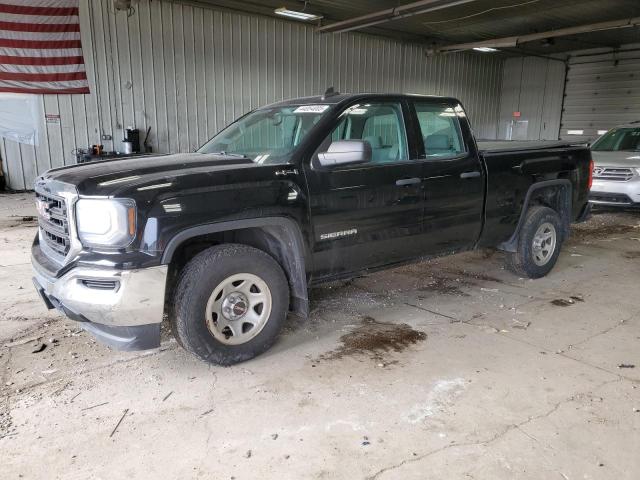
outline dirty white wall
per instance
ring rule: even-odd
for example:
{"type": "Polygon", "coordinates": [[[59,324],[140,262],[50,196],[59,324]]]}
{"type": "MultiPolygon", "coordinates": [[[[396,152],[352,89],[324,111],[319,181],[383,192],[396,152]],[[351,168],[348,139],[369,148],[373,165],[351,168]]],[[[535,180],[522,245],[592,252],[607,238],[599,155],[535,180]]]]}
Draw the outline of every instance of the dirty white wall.
{"type": "Polygon", "coordinates": [[[527,126],[520,131],[526,135],[521,138],[512,137],[516,140],[555,140],[559,138],[560,125],[563,103],[563,94],[566,68],[564,63],[560,61],[534,57],[519,57],[507,59],[504,63],[499,122],[498,138],[503,139],[509,139],[509,128],[513,121],[527,122],[527,126]],[[513,116],[514,112],[521,112],[519,118],[513,116]]]}
{"type": "Polygon", "coordinates": [[[43,114],[60,115],[59,123],[43,123],[43,133],[37,148],[0,139],[0,150],[9,187],[18,190],[30,188],[36,176],[50,168],[74,163],[73,150],[102,142],[106,150],[119,150],[124,128],[134,126],[140,129],[142,138],[147,126],[151,126],[150,142],[156,152],[180,152],[194,149],[227,123],[249,109],[285,98],[322,93],[329,85],[346,92],[381,91],[455,95],[464,102],[477,135],[482,138],[496,138],[502,75],[502,60],[492,55],[463,54],[425,58],[423,46],[358,34],[319,35],[309,25],[168,1],[143,0],[135,4],[134,15],[114,11],[112,1],[81,0],[80,17],[84,55],[91,88],[91,95],[41,95],[43,114]],[[100,140],[104,134],[113,136],[113,141],[100,140]]]}

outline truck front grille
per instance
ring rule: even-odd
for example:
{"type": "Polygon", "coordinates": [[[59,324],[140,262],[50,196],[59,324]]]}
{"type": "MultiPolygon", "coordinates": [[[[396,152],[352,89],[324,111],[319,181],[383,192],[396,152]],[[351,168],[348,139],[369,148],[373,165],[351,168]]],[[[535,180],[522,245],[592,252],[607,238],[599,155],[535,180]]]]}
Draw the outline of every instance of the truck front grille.
{"type": "Polygon", "coordinates": [[[36,198],[38,214],[38,221],[40,233],[40,238],[43,245],[43,251],[49,256],[60,262],[62,262],[70,250],[70,236],[67,205],[64,199],[53,194],[36,191],[36,198]]]}
{"type": "Polygon", "coordinates": [[[612,181],[626,181],[631,180],[634,176],[634,170],[630,168],[618,167],[595,167],[594,172],[593,179],[612,181]]]}

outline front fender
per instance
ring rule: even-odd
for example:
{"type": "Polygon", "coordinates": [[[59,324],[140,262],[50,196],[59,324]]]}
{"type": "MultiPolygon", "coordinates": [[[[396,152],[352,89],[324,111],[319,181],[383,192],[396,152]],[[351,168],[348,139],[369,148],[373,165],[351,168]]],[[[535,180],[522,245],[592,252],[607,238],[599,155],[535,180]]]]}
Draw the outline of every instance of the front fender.
{"type": "Polygon", "coordinates": [[[250,229],[257,229],[267,234],[271,238],[275,240],[266,250],[279,262],[287,275],[291,291],[292,311],[305,318],[309,313],[307,283],[307,267],[308,249],[300,228],[294,220],[284,217],[273,216],[273,217],[250,218],[210,223],[187,228],[174,235],[168,242],[162,256],[161,264],[170,264],[176,252],[183,243],[195,238],[218,233],[233,232],[250,229]]]}

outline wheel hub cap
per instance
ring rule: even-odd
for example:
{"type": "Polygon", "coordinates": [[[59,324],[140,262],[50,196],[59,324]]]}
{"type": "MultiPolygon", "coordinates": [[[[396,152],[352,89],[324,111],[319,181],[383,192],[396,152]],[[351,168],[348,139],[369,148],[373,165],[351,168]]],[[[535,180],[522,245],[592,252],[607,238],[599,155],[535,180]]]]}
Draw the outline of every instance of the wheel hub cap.
{"type": "Polygon", "coordinates": [[[547,264],[552,257],[555,251],[557,236],[555,227],[550,223],[544,222],[537,230],[534,236],[532,244],[533,256],[534,263],[539,266],[543,266],[547,264]]]}
{"type": "Polygon", "coordinates": [[[240,273],[228,277],[219,283],[213,290],[206,305],[205,320],[208,329],[215,338],[222,343],[230,345],[239,345],[247,342],[259,334],[266,324],[270,316],[272,305],[272,298],[270,290],[266,282],[256,275],[247,273],[240,273]]]}
{"type": "Polygon", "coordinates": [[[222,315],[229,320],[239,320],[247,313],[249,302],[245,295],[240,292],[233,292],[226,296],[222,303],[222,315]]]}

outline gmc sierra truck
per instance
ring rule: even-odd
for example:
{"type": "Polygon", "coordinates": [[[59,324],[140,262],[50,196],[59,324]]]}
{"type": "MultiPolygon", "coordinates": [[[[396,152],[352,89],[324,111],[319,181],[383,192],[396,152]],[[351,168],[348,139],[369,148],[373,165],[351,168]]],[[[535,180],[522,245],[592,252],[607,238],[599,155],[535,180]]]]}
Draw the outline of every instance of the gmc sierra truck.
{"type": "Polygon", "coordinates": [[[256,109],[229,125],[196,152],[96,162],[50,170],[35,181],[39,230],[32,247],[35,286],[48,308],[56,308],[104,342],[120,349],[146,349],[160,346],[160,324],[166,317],[179,344],[209,363],[228,365],[247,360],[267,350],[275,341],[289,312],[306,317],[309,311],[307,290],[311,286],[421,259],[490,246],[504,251],[509,266],[519,277],[540,278],[552,270],[572,223],[586,218],[593,165],[588,147],[559,143],[521,146],[508,142],[478,146],[461,103],[453,98],[411,95],[341,94],[331,92],[321,96],[292,99],[256,109]]]}

